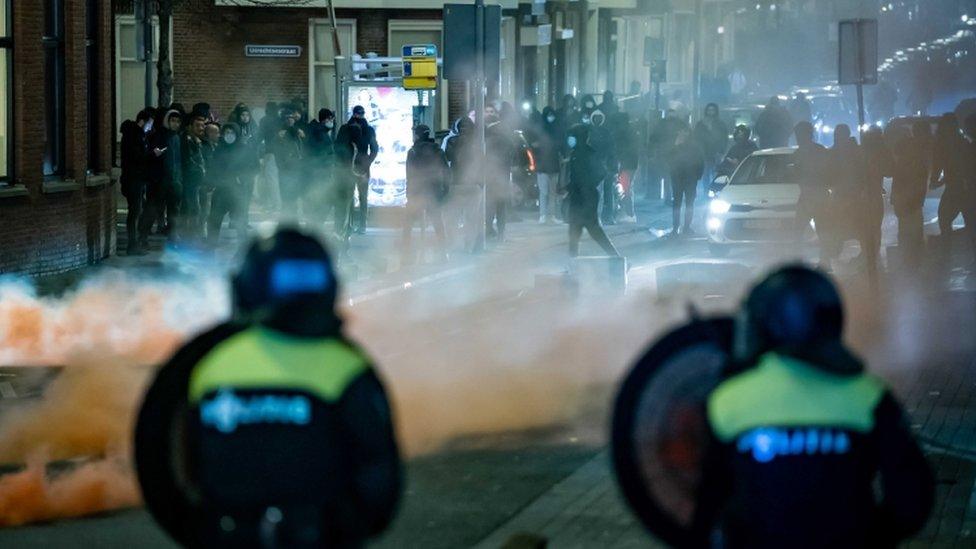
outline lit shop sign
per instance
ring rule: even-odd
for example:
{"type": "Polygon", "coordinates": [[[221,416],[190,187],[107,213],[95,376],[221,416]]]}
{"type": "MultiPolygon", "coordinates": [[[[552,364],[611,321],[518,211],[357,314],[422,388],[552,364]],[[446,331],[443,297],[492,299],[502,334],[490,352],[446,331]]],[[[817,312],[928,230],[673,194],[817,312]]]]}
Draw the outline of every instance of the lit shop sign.
{"type": "Polygon", "coordinates": [[[296,45],[245,45],[245,57],[252,57],[279,58],[297,58],[301,56],[302,48],[296,45]]]}

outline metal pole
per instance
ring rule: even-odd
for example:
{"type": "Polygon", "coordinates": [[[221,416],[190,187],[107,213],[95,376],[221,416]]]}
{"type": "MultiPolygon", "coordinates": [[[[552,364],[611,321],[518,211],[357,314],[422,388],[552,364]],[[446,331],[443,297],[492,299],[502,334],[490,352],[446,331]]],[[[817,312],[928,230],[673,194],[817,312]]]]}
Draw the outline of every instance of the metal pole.
{"type": "Polygon", "coordinates": [[[333,38],[334,56],[342,56],[341,46],[338,34],[335,13],[334,4],[332,0],[328,0],[328,5],[329,15],[333,38]]]}
{"type": "Polygon", "coordinates": [[[481,186],[482,200],[480,231],[480,236],[474,246],[473,252],[479,252],[484,250],[486,242],[487,208],[487,188],[485,176],[486,159],[485,128],[484,112],[485,108],[485,7],[484,0],[475,0],[475,41],[476,63],[475,86],[475,128],[477,143],[477,151],[479,166],[477,177],[481,186]]]}
{"type": "Polygon", "coordinates": [[[855,39],[855,43],[857,47],[858,77],[858,82],[856,87],[858,106],[858,125],[859,135],[863,133],[863,128],[865,120],[863,92],[864,70],[864,51],[861,34],[861,19],[854,25],[855,39]]]}

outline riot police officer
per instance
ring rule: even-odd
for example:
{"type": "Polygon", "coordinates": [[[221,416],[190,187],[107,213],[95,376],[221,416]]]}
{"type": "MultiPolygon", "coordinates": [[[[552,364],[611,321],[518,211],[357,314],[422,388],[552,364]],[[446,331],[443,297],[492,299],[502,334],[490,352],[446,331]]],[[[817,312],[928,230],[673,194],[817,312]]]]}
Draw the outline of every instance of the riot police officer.
{"type": "Polygon", "coordinates": [[[841,299],[831,281],[821,273],[801,266],[787,266],[771,274],[751,291],[736,323],[733,356],[738,367],[707,396],[707,422],[711,440],[703,468],[695,522],[699,545],[705,545],[712,528],[720,524],[728,547],[840,547],[893,546],[922,528],[933,505],[934,487],[932,472],[906,424],[902,408],[882,381],[865,372],[864,364],[842,342],[843,313],[841,299]],[[873,485],[877,477],[879,490],[877,497],[873,485]]]}
{"type": "Polygon", "coordinates": [[[294,229],[282,229],[272,236],[252,243],[240,270],[233,278],[234,319],[192,339],[158,373],[141,408],[134,442],[138,476],[147,506],[156,520],[181,544],[196,547],[356,547],[386,528],[394,514],[401,487],[401,467],[387,397],[368,357],[341,334],[341,320],[334,310],[337,284],[329,256],[317,240],[294,229]]]}

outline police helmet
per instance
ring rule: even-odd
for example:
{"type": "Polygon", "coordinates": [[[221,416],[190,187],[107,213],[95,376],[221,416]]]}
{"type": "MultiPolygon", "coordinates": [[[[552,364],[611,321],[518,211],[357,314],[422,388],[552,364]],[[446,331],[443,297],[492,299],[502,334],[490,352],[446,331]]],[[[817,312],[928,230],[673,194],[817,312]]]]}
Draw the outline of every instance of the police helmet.
{"type": "Polygon", "coordinates": [[[334,307],[338,289],[331,258],[321,243],[315,238],[295,228],[280,228],[272,236],[255,240],[251,245],[240,269],[232,278],[234,313],[241,320],[265,323],[289,332],[293,331],[314,330],[325,325],[333,325],[335,317],[334,307]]]}
{"type": "Polygon", "coordinates": [[[809,355],[819,349],[840,347],[843,325],[843,307],[840,295],[831,280],[823,273],[801,265],[789,265],[774,271],[752,289],[745,302],[737,323],[735,347],[736,359],[741,362],[753,362],[763,353],[774,350],[799,355],[809,355]]]}

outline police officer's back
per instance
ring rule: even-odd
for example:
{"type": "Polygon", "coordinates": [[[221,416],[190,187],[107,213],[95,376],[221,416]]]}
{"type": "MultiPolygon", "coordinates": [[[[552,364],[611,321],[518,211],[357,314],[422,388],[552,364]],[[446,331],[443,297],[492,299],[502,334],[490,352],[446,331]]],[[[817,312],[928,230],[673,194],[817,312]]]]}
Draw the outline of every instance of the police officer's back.
{"type": "Polygon", "coordinates": [[[842,306],[835,288],[825,276],[803,267],[786,267],[772,274],[751,292],[737,326],[736,357],[744,369],[724,380],[708,397],[707,414],[712,442],[705,461],[696,522],[701,545],[713,525],[720,522],[727,547],[890,547],[922,528],[933,504],[933,475],[906,424],[899,404],[881,381],[865,372],[863,365],[841,342],[842,306]],[[872,485],[877,478],[879,490],[877,496],[872,485]]]}
{"type": "Polygon", "coordinates": [[[140,411],[135,444],[137,469],[147,506],[160,524],[183,545],[214,547],[354,547],[383,530],[392,519],[400,492],[401,470],[387,399],[368,357],[340,334],[341,321],[333,310],[337,287],[327,253],[315,239],[287,228],[251,246],[242,269],[233,279],[236,319],[201,335],[183,347],[159,372],[140,411]]]}

